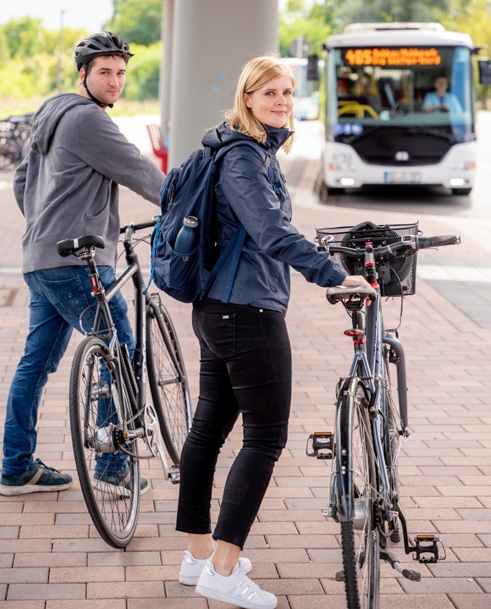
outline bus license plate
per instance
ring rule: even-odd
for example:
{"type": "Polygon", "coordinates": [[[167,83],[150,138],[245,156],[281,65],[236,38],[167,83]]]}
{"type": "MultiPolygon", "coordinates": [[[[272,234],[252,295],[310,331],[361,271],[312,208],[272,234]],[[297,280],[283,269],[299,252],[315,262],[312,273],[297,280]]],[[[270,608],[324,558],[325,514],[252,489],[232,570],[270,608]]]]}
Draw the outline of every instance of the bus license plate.
{"type": "Polygon", "coordinates": [[[422,182],[422,172],[384,172],[384,182],[388,184],[408,184],[406,183],[418,184],[422,182]]]}

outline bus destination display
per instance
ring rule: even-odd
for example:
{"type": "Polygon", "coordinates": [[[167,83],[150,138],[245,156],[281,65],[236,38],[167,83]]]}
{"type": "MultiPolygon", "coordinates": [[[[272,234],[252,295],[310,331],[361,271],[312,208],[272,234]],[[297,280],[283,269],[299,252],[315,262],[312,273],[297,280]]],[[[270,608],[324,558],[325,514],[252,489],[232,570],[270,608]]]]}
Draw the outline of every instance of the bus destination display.
{"type": "Polygon", "coordinates": [[[433,48],[412,48],[402,47],[400,48],[363,48],[347,49],[345,52],[345,58],[348,64],[352,66],[408,66],[421,65],[428,66],[441,64],[441,57],[437,49],[433,48]]]}

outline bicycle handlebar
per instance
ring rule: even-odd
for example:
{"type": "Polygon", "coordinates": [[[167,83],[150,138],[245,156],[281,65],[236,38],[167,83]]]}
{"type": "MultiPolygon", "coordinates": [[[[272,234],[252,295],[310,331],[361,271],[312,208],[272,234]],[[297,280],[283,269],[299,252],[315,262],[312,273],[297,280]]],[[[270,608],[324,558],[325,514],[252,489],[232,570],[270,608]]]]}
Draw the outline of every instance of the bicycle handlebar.
{"type": "MultiPolygon", "coordinates": [[[[414,253],[422,249],[443,246],[460,244],[461,240],[460,235],[438,235],[430,237],[410,236],[402,237],[400,241],[395,243],[383,246],[373,246],[373,252],[375,257],[395,253],[402,250],[412,251],[414,253]]],[[[350,257],[359,257],[364,248],[353,248],[342,246],[334,246],[326,242],[324,246],[329,252],[344,254],[350,257]]]]}
{"type": "Polygon", "coordinates": [[[130,228],[134,231],[142,230],[148,228],[155,226],[158,220],[159,216],[155,216],[149,221],[137,224],[132,223],[126,224],[120,228],[120,234],[125,234],[128,228],[130,228]]]}
{"type": "Polygon", "coordinates": [[[417,237],[418,243],[418,249],[423,249],[427,248],[443,246],[460,244],[461,240],[460,235],[440,235],[442,236],[422,237],[417,237]]]}

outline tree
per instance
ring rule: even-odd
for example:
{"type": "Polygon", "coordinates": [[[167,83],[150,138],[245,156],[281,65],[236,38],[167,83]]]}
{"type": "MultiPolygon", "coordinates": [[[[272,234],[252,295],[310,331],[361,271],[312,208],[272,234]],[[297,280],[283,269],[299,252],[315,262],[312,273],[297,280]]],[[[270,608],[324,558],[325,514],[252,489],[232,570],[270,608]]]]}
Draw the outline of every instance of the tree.
{"type": "Polygon", "coordinates": [[[161,54],[161,43],[159,42],[147,47],[141,46],[132,46],[132,50],[135,55],[130,61],[128,69],[129,77],[127,80],[123,95],[126,99],[142,101],[152,99],[158,99],[159,91],[159,78],[161,54]]]}
{"type": "MultiPolygon", "coordinates": [[[[324,5],[319,5],[315,4],[309,11],[304,0],[289,0],[285,10],[280,13],[279,28],[280,54],[283,56],[291,55],[290,47],[293,41],[301,36],[309,42],[311,51],[316,52],[316,46],[324,42],[328,36],[332,33],[332,25],[325,19],[329,12],[324,10],[324,5]]],[[[339,0],[328,0],[329,7],[339,0]]]]}
{"type": "Polygon", "coordinates": [[[431,0],[431,4],[422,0],[373,0],[369,4],[363,0],[353,0],[349,3],[346,3],[341,16],[344,24],[356,22],[426,22],[435,20],[434,15],[435,10],[449,10],[451,0],[431,0]]]}
{"type": "Polygon", "coordinates": [[[114,0],[114,13],[112,19],[103,27],[121,36],[129,43],[148,46],[161,40],[162,0],[114,0]]]}
{"type": "Polygon", "coordinates": [[[45,29],[43,28],[41,19],[36,19],[29,17],[22,17],[24,18],[10,20],[5,24],[3,28],[7,41],[11,58],[19,57],[22,58],[28,58],[45,51],[46,42],[45,33],[45,29]]]}

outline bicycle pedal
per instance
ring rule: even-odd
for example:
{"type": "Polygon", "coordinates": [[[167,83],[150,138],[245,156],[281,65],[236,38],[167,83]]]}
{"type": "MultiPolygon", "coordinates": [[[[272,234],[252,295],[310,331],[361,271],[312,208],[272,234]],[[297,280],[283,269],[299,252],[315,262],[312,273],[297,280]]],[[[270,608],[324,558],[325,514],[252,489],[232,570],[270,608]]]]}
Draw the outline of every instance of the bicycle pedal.
{"type": "Polygon", "coordinates": [[[440,538],[436,537],[433,535],[418,535],[414,538],[415,546],[414,550],[415,555],[412,559],[417,560],[421,563],[435,563],[439,560],[445,560],[446,554],[444,546],[440,538]],[[443,555],[441,555],[441,551],[443,551],[443,555]]]}
{"type": "Polygon", "coordinates": [[[172,484],[179,484],[180,480],[180,472],[178,467],[176,466],[172,466],[172,470],[168,473],[168,477],[172,484]]]}
{"type": "Polygon", "coordinates": [[[307,456],[315,457],[318,459],[333,459],[334,441],[334,434],[331,432],[314,432],[314,434],[309,435],[307,442],[306,451],[307,456]]]}

